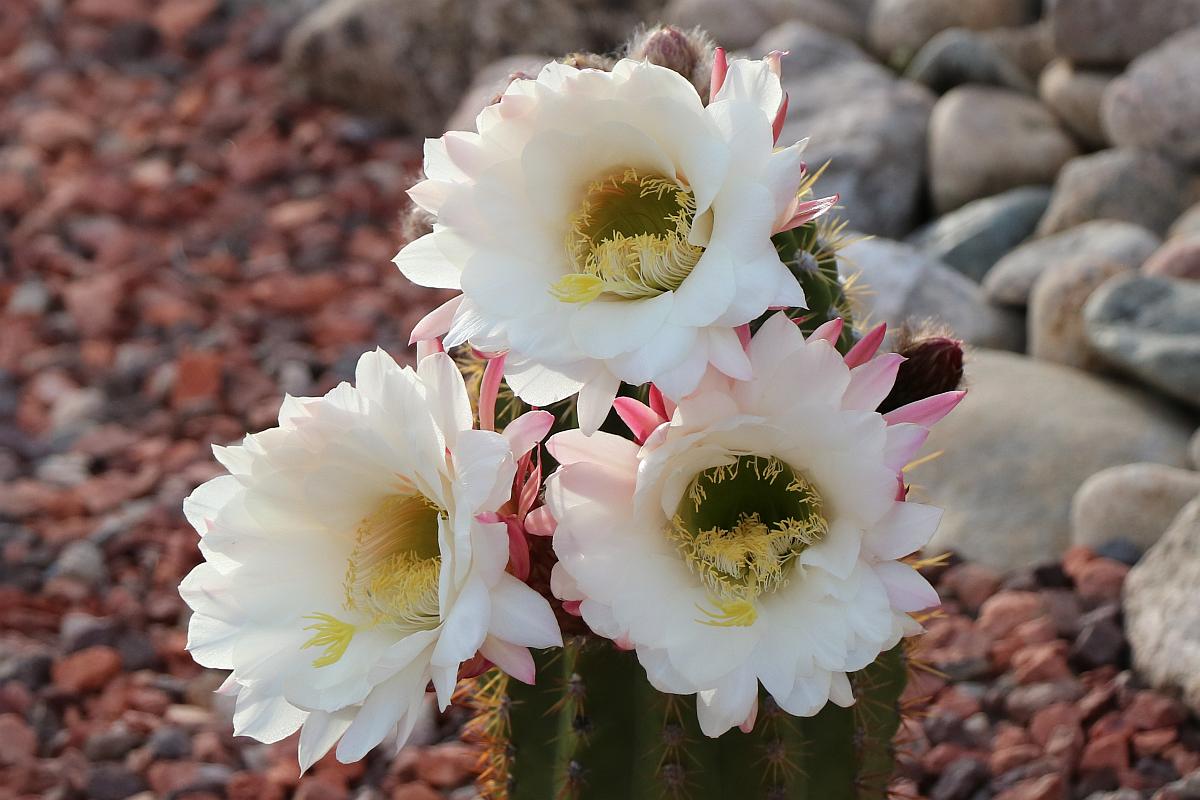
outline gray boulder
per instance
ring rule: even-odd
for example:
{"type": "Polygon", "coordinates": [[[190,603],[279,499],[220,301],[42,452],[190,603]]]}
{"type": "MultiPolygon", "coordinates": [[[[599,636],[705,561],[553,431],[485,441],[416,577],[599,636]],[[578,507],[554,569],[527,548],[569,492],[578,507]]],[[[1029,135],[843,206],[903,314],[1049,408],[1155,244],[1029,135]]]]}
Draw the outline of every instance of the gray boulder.
{"type": "Polygon", "coordinates": [[[942,261],[978,283],[999,259],[1019,245],[1032,234],[1050,199],[1050,189],[1046,187],[1020,187],[989,197],[974,201],[938,219],[914,233],[906,240],[923,252],[942,261]]]}
{"type": "Polygon", "coordinates": [[[1144,551],[1160,539],[1182,507],[1200,495],[1200,472],[1154,463],[1133,463],[1105,469],[1088,478],[1074,495],[1071,508],[1072,543],[1094,549],[1119,538],[1128,540],[1144,551]]]}
{"type": "Polygon", "coordinates": [[[1186,206],[1187,178],[1175,165],[1153,152],[1121,148],[1107,150],[1073,159],[1065,165],[1054,184],[1054,193],[1049,207],[1039,223],[1038,235],[1045,236],[1097,219],[1123,220],[1140,225],[1162,235],[1186,206]]]}
{"type": "Polygon", "coordinates": [[[1034,90],[1032,83],[1020,68],[1015,65],[994,45],[977,32],[953,27],[938,34],[922,47],[905,70],[905,77],[922,84],[940,94],[962,84],[994,85],[1032,94],[1034,90]]]}
{"type": "Polygon", "coordinates": [[[1077,64],[1122,66],[1177,32],[1200,23],[1200,0],[1056,0],[1048,5],[1056,52],[1077,64]]]}
{"type": "Polygon", "coordinates": [[[1138,460],[1182,466],[1194,422],[1176,409],[1137,389],[1112,384],[1076,370],[1007,353],[978,350],[971,352],[967,367],[967,398],[946,419],[935,425],[925,450],[943,455],[910,471],[915,499],[931,502],[945,509],[943,520],[926,552],[936,553],[951,550],[1000,571],[1025,567],[1059,557],[1070,543],[1069,505],[1077,489],[1088,477],[1105,468],[1138,460]]]}
{"type": "Polygon", "coordinates": [[[869,21],[868,36],[873,52],[889,64],[903,66],[936,34],[949,28],[960,27],[978,30],[1023,25],[1037,19],[1035,4],[1027,0],[876,0],[869,21]]]}
{"type": "Polygon", "coordinates": [[[1053,182],[1061,167],[1079,153],[1076,145],[1062,129],[1052,113],[1034,99],[1018,92],[990,87],[962,86],[950,91],[937,102],[929,123],[929,151],[930,187],[935,208],[941,215],[974,200],[1024,185],[1047,185],[1053,182]]]}
{"type": "Polygon", "coordinates": [[[614,5],[604,0],[575,0],[568,4],[557,0],[328,0],[315,8],[291,30],[284,45],[283,62],[292,81],[313,96],[377,117],[384,117],[418,135],[440,135],[444,123],[479,70],[498,59],[519,52],[545,52],[560,54],[575,51],[608,52],[621,43],[639,22],[659,15],[663,0],[632,0],[614,5]]]}
{"type": "Polygon", "coordinates": [[[878,238],[856,241],[841,252],[840,268],[846,277],[856,276],[858,312],[876,322],[886,322],[893,329],[907,319],[926,319],[942,323],[967,342],[982,346],[1018,350],[1023,346],[1023,332],[1019,316],[994,307],[984,301],[976,284],[935,259],[904,243],[878,238]]]}
{"type": "Polygon", "coordinates": [[[1000,259],[983,280],[983,291],[990,301],[1004,305],[1026,306],[1036,279],[1055,264],[1071,259],[1087,259],[1096,262],[1116,262],[1136,270],[1161,244],[1161,238],[1136,224],[1099,219],[1057,234],[1025,243],[1000,259]]]}
{"type": "Polygon", "coordinates": [[[1136,59],[1126,72],[1107,88],[1103,97],[1103,125],[1111,141],[1119,146],[1147,148],[1194,167],[1200,167],[1200,79],[1200,26],[1172,37],[1154,49],[1136,59]]]}
{"type": "Polygon", "coordinates": [[[1132,274],[1111,279],[1097,290],[1088,301],[1084,309],[1085,327],[1089,345],[1109,362],[1142,382],[1195,407],[1200,409],[1200,282],[1132,274]]]}
{"type": "Polygon", "coordinates": [[[1126,634],[1130,644],[1135,669],[1155,687],[1169,691],[1180,690],[1193,711],[1200,713],[1200,604],[1196,604],[1196,587],[1200,585],[1200,497],[1184,507],[1160,539],[1130,572],[1125,580],[1123,601],[1126,634]]]}

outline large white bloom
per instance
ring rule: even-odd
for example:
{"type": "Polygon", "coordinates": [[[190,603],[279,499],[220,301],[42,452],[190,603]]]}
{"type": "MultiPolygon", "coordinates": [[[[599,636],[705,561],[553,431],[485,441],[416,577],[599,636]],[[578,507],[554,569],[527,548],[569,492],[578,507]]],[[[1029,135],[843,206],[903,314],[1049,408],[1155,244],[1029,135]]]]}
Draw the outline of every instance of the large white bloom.
{"type": "Polygon", "coordinates": [[[925,545],[940,519],[940,509],[898,499],[898,474],[928,436],[928,425],[952,408],[962,393],[949,393],[881,415],[875,411],[892,386],[901,357],[891,354],[871,358],[860,349],[843,359],[825,337],[837,339],[830,325],[807,340],[782,313],[765,322],[748,347],[754,377],[745,383],[711,376],[642,445],[602,432],[586,438],[578,430],[552,436],[547,447],[563,466],[547,482],[547,505],[556,519],[554,592],[577,609],[592,630],[636,651],[654,687],[670,693],[697,693],[701,728],[712,737],[754,718],[760,682],[785,711],[812,716],[830,700],[844,706],[854,701],[847,673],[864,668],[903,636],[920,629],[907,613],[937,604],[936,593],[914,569],[896,560],[925,545]]]}
{"type": "Polygon", "coordinates": [[[783,99],[777,59],[732,61],[712,102],[705,107],[693,86],[677,72],[644,62],[622,60],[607,72],[549,63],[535,80],[514,80],[499,101],[478,115],[478,133],[453,132],[425,143],[425,179],[409,192],[414,201],[437,217],[432,232],[407,245],[395,259],[403,274],[420,285],[461,290],[462,294],[426,318],[413,336],[447,335],[447,346],[467,342],[486,352],[508,351],[505,379],[522,400],[539,407],[579,393],[580,426],[590,433],[602,422],[621,381],[638,385],[652,380],[668,397],[679,398],[694,390],[710,364],[731,377],[748,379],[750,366],[733,330],[773,307],[804,306],[804,292],[777,255],[770,236],[793,218],[802,171],[799,144],[776,151],[773,125],[783,99]]]}
{"type": "Polygon", "coordinates": [[[214,449],[229,473],[203,484],[185,501],[185,515],[200,534],[204,559],[183,582],[180,592],[193,610],[187,647],[201,665],[233,671],[225,688],[237,694],[234,732],[272,743],[302,727],[298,753],[304,770],[338,743],[337,758],[346,762],[357,760],[397,729],[401,745],[411,732],[430,680],[445,708],[463,662],[478,653],[525,681],[532,681],[533,663],[527,648],[561,645],[559,629],[546,600],[505,571],[509,550],[505,523],[479,522],[509,499],[516,461],[542,438],[552,421],[545,412],[532,412],[500,434],[473,429],[473,415],[461,375],[445,353],[425,357],[414,372],[377,350],[360,357],[354,387],[343,383],[321,398],[286,398],[276,427],[247,437],[241,446],[214,449]]]}

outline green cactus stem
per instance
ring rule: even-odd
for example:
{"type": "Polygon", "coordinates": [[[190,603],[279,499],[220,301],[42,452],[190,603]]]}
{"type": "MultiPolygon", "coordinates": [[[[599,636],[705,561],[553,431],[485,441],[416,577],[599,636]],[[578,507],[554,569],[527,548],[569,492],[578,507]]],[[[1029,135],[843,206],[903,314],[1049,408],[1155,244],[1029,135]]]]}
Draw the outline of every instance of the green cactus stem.
{"type": "Polygon", "coordinates": [[[907,679],[902,647],[883,654],[873,665],[851,677],[858,701],[848,710],[830,704],[813,718],[796,718],[781,711],[765,693],[760,699],[760,713],[751,733],[734,729],[714,740],[703,735],[697,723],[694,698],[662,694],[650,686],[634,654],[618,650],[606,641],[576,636],[563,650],[539,656],[539,684],[531,688],[493,672],[481,678],[473,697],[476,737],[484,740],[486,769],[480,786],[488,800],[676,800],[883,800],[893,764],[892,741],[900,722],[899,698],[907,679]]]}

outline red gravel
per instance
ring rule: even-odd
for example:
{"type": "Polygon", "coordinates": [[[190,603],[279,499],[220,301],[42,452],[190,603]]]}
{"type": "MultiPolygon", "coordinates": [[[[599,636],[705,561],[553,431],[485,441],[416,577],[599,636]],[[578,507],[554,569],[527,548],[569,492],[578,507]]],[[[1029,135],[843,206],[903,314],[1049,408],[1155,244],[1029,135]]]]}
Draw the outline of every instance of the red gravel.
{"type": "Polygon", "coordinates": [[[901,763],[895,787],[897,796],[950,800],[1059,800],[1097,795],[1105,800],[1125,800],[1126,794],[1110,798],[1101,793],[1124,788],[1154,800],[1194,795],[1163,787],[1200,770],[1200,725],[1178,700],[1142,687],[1128,667],[1127,649],[1120,625],[1119,597],[1128,566],[1077,547],[1065,555],[1062,562],[1007,576],[995,575],[979,565],[962,563],[930,573],[944,601],[917,647],[917,657],[933,671],[920,671],[906,694],[913,708],[924,712],[905,724],[901,737],[901,763]],[[979,586],[989,587],[994,593],[982,598],[979,586]]]}
{"type": "Polygon", "coordinates": [[[0,797],[117,798],[149,791],[144,797],[345,798],[361,786],[375,787],[365,797],[437,797],[470,780],[452,717],[421,734],[426,747],[395,761],[382,754],[349,768],[327,759],[298,782],[294,741],[268,746],[230,736],[229,710],[212,693],[222,676],[203,671],[184,653],[186,613],[175,586],[199,558],[194,536],[179,514],[183,496],[217,471],[208,448],[271,424],[283,393],[318,394],[349,377],[357,354],[379,343],[403,358],[407,330],[440,296],[408,285],[389,262],[399,245],[395,229],[409,177],[419,164],[420,143],[386,133],[372,123],[290,98],[274,59],[284,25],[261,8],[235,13],[229,0],[67,0],[4,0],[0,18],[0,274],[0,791],[0,797]]]}

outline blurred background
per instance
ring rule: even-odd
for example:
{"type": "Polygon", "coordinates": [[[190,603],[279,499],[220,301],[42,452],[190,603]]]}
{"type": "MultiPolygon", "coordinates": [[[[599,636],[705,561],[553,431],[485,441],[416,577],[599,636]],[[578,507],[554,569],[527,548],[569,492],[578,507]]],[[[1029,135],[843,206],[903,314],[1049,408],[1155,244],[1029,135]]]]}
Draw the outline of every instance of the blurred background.
{"type": "Polygon", "coordinates": [[[872,321],[939,320],[969,342],[969,399],[937,430],[928,449],[945,453],[912,472],[917,494],[949,509],[933,549],[953,555],[931,573],[947,603],[923,644],[931,665],[909,692],[929,710],[906,724],[896,796],[954,800],[1200,798],[1200,603],[1200,436],[1200,0],[220,0],[2,0],[0,17],[0,798],[471,799],[472,746],[457,741],[463,713],[429,714],[405,753],[378,752],[349,767],[327,759],[299,781],[293,740],[268,746],[232,737],[229,704],[211,693],[224,676],[195,667],[185,651],[187,611],[175,587],[200,556],[179,507],[191,488],[218,473],[208,447],[272,425],[282,393],[317,394],[350,377],[358,354],[377,344],[405,359],[408,329],[443,295],[408,285],[389,262],[403,241],[404,192],[420,169],[421,137],[472,127],[475,113],[516,74],[572,51],[615,53],[639,24],[700,26],[738,56],[782,50],[790,110],[782,140],[810,137],[808,164],[831,162],[816,192],[841,192],[841,215],[863,239],[845,250],[845,274],[862,273],[861,312],[872,321]]]}

